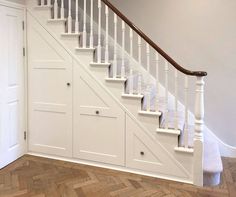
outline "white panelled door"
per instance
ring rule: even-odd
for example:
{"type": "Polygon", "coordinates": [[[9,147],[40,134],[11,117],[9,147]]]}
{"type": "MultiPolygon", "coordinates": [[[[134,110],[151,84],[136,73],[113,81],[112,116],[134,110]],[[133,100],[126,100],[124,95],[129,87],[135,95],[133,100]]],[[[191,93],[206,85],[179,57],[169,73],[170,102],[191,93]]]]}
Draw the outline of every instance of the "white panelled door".
{"type": "Polygon", "coordinates": [[[0,6],[0,169],[12,162],[24,154],[26,145],[24,138],[24,132],[25,128],[24,119],[24,75],[23,52],[22,54],[23,46],[23,35],[22,22],[24,18],[24,14],[23,10],[21,10],[10,8],[4,6],[0,6]]]}
{"type": "Polygon", "coordinates": [[[27,18],[28,54],[28,81],[29,123],[29,151],[54,155],[68,157],[72,157],[72,86],[73,88],[72,79],[72,58],[64,49],[43,27],[39,25],[37,21],[28,13],[27,18]]]}

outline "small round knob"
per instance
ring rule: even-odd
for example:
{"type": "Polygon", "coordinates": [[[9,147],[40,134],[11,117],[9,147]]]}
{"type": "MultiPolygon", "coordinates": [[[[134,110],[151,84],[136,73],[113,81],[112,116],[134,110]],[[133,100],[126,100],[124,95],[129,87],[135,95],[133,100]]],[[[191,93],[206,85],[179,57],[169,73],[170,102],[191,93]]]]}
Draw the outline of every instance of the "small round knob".
{"type": "Polygon", "coordinates": [[[141,150],[140,155],[142,155],[143,157],[144,153],[143,150],[142,152],[141,150]]]}
{"type": "Polygon", "coordinates": [[[72,85],[69,83],[67,83],[68,88],[70,86],[72,85]]]}
{"type": "Polygon", "coordinates": [[[99,111],[98,110],[95,112],[98,116],[99,115],[99,111]]]}

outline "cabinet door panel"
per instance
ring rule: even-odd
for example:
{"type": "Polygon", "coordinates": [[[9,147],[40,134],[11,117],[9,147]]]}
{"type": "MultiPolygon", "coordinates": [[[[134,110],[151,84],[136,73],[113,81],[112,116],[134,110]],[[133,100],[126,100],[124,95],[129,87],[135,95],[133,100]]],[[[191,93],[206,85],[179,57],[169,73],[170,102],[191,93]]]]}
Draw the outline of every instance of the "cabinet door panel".
{"type": "Polygon", "coordinates": [[[74,136],[73,140],[74,148],[74,157],[88,160],[112,164],[120,165],[124,165],[124,146],[125,114],[119,107],[117,103],[97,84],[81,69],[76,64],[73,69],[74,71],[74,118],[74,136]]]}

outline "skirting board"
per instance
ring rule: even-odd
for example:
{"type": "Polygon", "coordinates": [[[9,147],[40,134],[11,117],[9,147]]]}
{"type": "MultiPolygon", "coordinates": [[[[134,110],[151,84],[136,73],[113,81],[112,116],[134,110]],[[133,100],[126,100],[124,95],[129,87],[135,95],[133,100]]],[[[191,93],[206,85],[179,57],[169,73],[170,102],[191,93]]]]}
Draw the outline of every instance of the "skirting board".
{"type": "Polygon", "coordinates": [[[45,154],[30,152],[26,153],[29,155],[46,158],[51,159],[58,160],[75,163],[78,164],[86,165],[100,168],[104,168],[112,170],[130,173],[139,175],[152,177],[160,179],[185,183],[192,184],[194,183],[188,180],[179,179],[178,177],[169,177],[161,175],[153,174],[154,173],[145,172],[140,170],[132,169],[125,167],[121,166],[117,166],[108,164],[101,163],[90,161],[77,159],[73,158],[69,158],[54,156],[45,154]]]}

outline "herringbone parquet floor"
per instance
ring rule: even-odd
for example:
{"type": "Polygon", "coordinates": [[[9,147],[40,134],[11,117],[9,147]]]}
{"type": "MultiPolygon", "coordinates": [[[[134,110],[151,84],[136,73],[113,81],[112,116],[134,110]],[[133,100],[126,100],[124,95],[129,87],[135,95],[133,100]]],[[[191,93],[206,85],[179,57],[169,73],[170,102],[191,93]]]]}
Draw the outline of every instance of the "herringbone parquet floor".
{"type": "Polygon", "coordinates": [[[222,197],[227,196],[236,197],[236,159],[223,158],[224,168],[221,185],[216,187],[210,187],[200,188],[187,184],[178,183],[170,181],[163,180],[137,175],[99,168],[65,162],[26,155],[0,171],[0,197],[11,197],[15,196],[20,197],[89,197],[106,197],[110,196],[123,197],[157,197],[162,196],[169,197],[180,196],[178,197],[199,196],[203,196],[222,197]]]}

